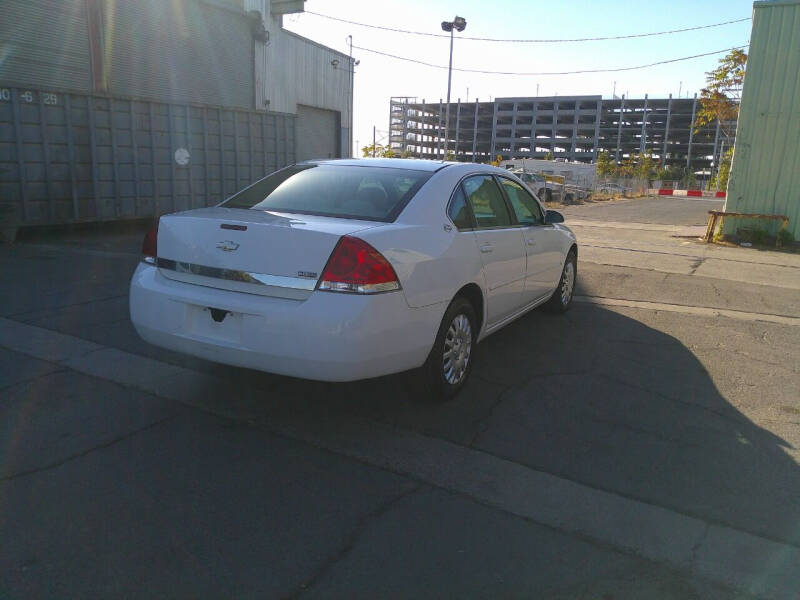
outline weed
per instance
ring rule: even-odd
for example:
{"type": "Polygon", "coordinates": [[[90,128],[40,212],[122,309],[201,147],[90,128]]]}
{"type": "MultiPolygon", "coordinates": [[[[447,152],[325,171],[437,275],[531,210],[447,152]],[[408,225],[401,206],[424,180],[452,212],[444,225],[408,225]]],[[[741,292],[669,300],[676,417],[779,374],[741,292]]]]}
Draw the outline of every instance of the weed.
{"type": "Polygon", "coordinates": [[[787,230],[783,229],[778,232],[777,239],[778,245],[783,246],[788,246],[794,242],[794,238],[791,232],[787,230]]]}

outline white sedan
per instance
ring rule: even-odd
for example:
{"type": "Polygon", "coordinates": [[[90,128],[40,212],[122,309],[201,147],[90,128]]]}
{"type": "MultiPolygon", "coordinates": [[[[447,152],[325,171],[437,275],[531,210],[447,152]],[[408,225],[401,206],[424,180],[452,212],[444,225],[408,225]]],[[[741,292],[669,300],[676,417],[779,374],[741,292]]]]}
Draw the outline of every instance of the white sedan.
{"type": "Polygon", "coordinates": [[[418,368],[435,397],[451,397],[463,387],[472,369],[474,348],[479,341],[541,304],[558,313],[570,307],[577,271],[577,241],[559,213],[546,210],[518,178],[504,170],[481,164],[392,159],[309,161],[274,172],[216,206],[167,215],[145,236],[142,259],[130,283],[130,316],[139,335],[152,344],[213,361],[301,378],[330,381],[358,380],[418,368]]]}

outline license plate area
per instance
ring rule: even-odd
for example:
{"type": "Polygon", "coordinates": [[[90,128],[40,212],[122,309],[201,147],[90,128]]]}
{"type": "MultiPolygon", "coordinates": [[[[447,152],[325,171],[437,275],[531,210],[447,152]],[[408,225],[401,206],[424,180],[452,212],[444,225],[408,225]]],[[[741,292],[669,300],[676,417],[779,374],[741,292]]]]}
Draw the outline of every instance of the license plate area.
{"type": "Polygon", "coordinates": [[[191,335],[235,344],[241,343],[243,314],[219,308],[193,305],[187,305],[187,330],[191,335]]]}

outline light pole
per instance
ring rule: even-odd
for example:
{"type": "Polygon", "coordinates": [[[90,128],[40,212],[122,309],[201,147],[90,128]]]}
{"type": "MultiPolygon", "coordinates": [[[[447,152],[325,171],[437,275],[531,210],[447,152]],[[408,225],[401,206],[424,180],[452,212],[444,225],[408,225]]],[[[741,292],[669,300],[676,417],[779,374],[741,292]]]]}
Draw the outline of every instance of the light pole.
{"type": "Polygon", "coordinates": [[[444,159],[447,160],[449,132],[450,98],[451,90],[452,62],[454,31],[463,32],[466,27],[466,20],[462,17],[456,16],[452,22],[445,21],[441,23],[442,30],[450,33],[450,49],[448,75],[447,102],[446,110],[445,127],[444,154],[444,159]]]}
{"type": "Polygon", "coordinates": [[[349,75],[350,93],[348,102],[349,122],[349,130],[348,141],[349,147],[348,156],[352,158],[353,152],[353,126],[354,122],[353,113],[354,72],[355,67],[360,64],[360,60],[353,60],[352,55],[353,42],[352,35],[348,35],[347,40],[350,48],[349,53],[349,75]]]}

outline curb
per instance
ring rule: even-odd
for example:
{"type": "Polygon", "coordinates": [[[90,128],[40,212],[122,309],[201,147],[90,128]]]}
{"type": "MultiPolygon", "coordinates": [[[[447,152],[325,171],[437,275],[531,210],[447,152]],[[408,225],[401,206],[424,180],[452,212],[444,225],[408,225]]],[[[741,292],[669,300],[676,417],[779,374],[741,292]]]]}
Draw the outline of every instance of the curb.
{"type": "MultiPolygon", "coordinates": [[[[326,415],[317,419],[283,417],[272,413],[259,419],[269,431],[463,495],[489,506],[564,532],[583,536],[651,560],[662,561],[705,578],[759,596],[776,600],[795,598],[800,585],[800,547],[768,539],[735,528],[708,522],[673,510],[598,489],[474,449],[357,417],[326,415]]],[[[214,391],[231,387],[220,378],[0,317],[0,346],[57,364],[88,375],[111,381],[220,416],[235,419],[249,419],[255,406],[263,406],[263,394],[257,392],[231,399],[214,391]]]]}

